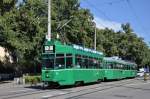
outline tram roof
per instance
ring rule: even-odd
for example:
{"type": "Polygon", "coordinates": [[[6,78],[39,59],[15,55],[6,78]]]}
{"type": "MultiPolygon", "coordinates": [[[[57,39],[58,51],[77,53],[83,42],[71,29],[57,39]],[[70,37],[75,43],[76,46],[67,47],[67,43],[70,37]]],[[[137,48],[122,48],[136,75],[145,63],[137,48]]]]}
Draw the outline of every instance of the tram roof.
{"type": "Polygon", "coordinates": [[[86,48],[78,45],[72,44],[68,45],[67,43],[66,45],[61,43],[62,42],[55,40],[51,40],[53,41],[47,41],[45,42],[45,46],[48,45],[46,46],[51,45],[55,45],[56,54],[57,53],[72,53],[80,55],[84,55],[92,57],[98,57],[96,58],[103,57],[104,56],[103,52],[97,51],[93,49],[86,48]]]}
{"type": "Polygon", "coordinates": [[[104,60],[105,61],[114,63],[112,62],[116,63],[125,64],[132,66],[130,65],[137,65],[135,63],[127,61],[120,59],[115,59],[111,57],[105,57],[104,60]]]}

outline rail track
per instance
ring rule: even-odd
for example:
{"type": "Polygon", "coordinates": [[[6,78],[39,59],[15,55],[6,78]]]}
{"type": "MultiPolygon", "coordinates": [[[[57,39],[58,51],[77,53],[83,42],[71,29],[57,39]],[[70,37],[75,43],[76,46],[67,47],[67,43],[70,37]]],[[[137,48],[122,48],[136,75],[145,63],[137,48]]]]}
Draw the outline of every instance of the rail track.
{"type": "Polygon", "coordinates": [[[131,80],[127,82],[124,82],[128,80],[126,80],[124,81],[114,83],[116,84],[103,83],[103,85],[95,86],[97,87],[88,88],[76,91],[72,91],[64,94],[56,95],[49,97],[43,99],[47,99],[52,98],[58,99],[56,98],[60,99],[60,97],[64,99],[65,98],[66,99],[77,99],[81,96],[94,93],[97,92],[98,92],[111,89],[114,88],[123,86],[131,83],[133,80],[131,80]],[[70,96],[65,96],[68,95],[70,96]],[[63,97],[64,95],[64,98],[63,97]]]}
{"type": "Polygon", "coordinates": [[[44,99],[55,98],[66,97],[66,99],[70,99],[77,98],[84,95],[91,94],[97,92],[103,91],[104,90],[108,90],[113,88],[120,87],[124,85],[131,84],[129,83],[133,82],[134,79],[129,79],[131,80],[127,80],[115,81],[115,83],[113,82],[102,82],[102,84],[97,84],[86,86],[77,87],[73,88],[63,89],[65,88],[59,89],[51,89],[41,90],[43,89],[31,90],[33,89],[23,90],[18,92],[16,91],[4,94],[0,94],[0,99],[6,99],[17,98],[29,95],[38,94],[49,92],[47,93],[52,94],[50,93],[56,91],[60,90],[58,91],[62,91],[65,93],[58,94],[54,94],[46,97],[42,97],[42,96],[38,98],[44,99]]]}

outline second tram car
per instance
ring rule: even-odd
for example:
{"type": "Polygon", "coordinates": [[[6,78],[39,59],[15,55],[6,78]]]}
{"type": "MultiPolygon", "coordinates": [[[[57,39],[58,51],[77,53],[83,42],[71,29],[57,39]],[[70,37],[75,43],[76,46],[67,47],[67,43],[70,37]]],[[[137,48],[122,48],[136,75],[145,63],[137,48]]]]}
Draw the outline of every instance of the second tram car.
{"type": "Polygon", "coordinates": [[[129,78],[136,77],[137,70],[136,68],[136,64],[134,63],[129,62],[119,59],[118,59],[111,57],[107,57],[107,58],[105,57],[103,61],[104,78],[104,80],[109,80],[118,79],[129,78]]]}

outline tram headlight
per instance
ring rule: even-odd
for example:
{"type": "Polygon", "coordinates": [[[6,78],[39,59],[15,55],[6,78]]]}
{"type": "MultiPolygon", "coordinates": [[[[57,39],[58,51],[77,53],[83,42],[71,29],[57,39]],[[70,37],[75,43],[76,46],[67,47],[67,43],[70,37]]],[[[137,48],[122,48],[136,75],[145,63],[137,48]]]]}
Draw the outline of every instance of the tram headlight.
{"type": "Polygon", "coordinates": [[[46,75],[47,79],[49,76],[47,73],[46,75]]]}

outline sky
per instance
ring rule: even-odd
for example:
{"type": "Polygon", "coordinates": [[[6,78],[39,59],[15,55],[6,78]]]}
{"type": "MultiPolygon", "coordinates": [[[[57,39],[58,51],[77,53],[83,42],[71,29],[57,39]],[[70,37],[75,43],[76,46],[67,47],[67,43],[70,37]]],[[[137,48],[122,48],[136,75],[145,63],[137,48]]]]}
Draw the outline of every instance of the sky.
{"type": "Polygon", "coordinates": [[[150,0],[80,0],[80,4],[82,8],[86,8],[90,9],[90,10],[94,17],[94,21],[95,21],[98,28],[104,28],[106,27],[114,29],[116,31],[121,30],[121,24],[129,22],[131,26],[134,31],[138,36],[139,37],[143,37],[145,42],[148,44],[149,41],[150,43],[150,0]]]}

